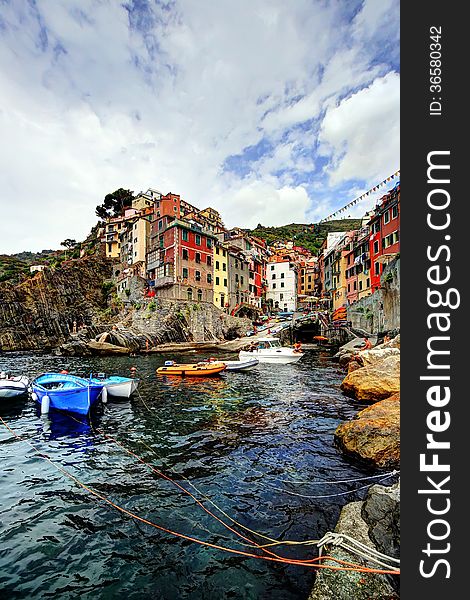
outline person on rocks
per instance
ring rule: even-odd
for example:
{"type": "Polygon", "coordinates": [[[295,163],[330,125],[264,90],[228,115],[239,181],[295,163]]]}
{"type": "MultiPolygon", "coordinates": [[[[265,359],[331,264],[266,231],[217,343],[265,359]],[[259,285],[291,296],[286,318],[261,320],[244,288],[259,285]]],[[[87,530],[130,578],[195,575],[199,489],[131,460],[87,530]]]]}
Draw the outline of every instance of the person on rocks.
{"type": "Polygon", "coordinates": [[[372,348],[372,344],[368,337],[364,337],[364,344],[361,348],[360,350],[362,351],[371,349],[372,348]]]}

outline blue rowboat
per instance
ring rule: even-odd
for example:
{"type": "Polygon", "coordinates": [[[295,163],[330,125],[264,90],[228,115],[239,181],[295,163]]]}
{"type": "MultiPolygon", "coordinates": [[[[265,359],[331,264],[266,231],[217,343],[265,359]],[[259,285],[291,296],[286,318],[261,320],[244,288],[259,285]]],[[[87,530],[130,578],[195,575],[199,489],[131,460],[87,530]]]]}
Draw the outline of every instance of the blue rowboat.
{"type": "Polygon", "coordinates": [[[35,400],[41,404],[46,395],[49,399],[49,404],[50,408],[82,414],[88,414],[91,406],[98,400],[103,388],[103,384],[94,382],[83,378],[67,374],[57,373],[45,373],[34,380],[31,385],[35,400]]]}
{"type": "Polygon", "coordinates": [[[139,379],[116,376],[107,376],[102,373],[100,373],[90,379],[92,382],[100,384],[106,388],[107,392],[110,396],[122,398],[129,398],[137,389],[139,383],[139,379]]]}

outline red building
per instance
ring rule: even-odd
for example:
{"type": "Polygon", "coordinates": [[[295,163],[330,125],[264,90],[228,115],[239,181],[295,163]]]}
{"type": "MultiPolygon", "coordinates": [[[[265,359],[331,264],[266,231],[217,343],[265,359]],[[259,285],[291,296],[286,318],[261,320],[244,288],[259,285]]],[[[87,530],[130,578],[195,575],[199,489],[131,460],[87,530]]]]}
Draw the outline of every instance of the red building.
{"type": "Polygon", "coordinates": [[[371,281],[372,292],[380,288],[380,279],[383,271],[384,265],[400,252],[399,234],[400,228],[400,184],[398,183],[388,194],[383,197],[374,214],[369,223],[370,231],[371,281]]]}
{"type": "MultiPolygon", "coordinates": [[[[173,216],[165,215],[154,223],[156,233],[153,234],[153,247],[147,255],[147,271],[150,284],[156,291],[157,296],[164,298],[213,302],[213,248],[215,237],[212,233],[202,229],[199,224],[179,219],[173,216]]],[[[176,202],[176,215],[182,206],[176,202]]],[[[167,205],[160,205],[161,210],[168,210],[167,205]]]]}

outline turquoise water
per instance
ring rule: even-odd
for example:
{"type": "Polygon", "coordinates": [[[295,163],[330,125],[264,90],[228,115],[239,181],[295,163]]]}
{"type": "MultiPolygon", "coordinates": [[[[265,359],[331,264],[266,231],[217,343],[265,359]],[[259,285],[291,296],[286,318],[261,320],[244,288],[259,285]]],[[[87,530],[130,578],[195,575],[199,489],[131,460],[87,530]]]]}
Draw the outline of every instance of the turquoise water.
{"type": "MultiPolygon", "coordinates": [[[[34,376],[44,371],[65,369],[87,377],[93,370],[126,376],[135,365],[142,382],[135,398],[98,407],[90,421],[58,413],[42,419],[32,400],[15,401],[0,407],[0,415],[16,432],[81,481],[125,509],[166,528],[222,546],[258,553],[201,509],[191,498],[140,462],[102,433],[106,433],[199,497],[202,492],[239,523],[276,539],[316,539],[334,527],[341,506],[364,495],[364,491],[331,498],[306,498],[294,494],[325,495],[357,489],[362,483],[333,485],[314,482],[363,477],[377,473],[343,457],[333,444],[333,432],[340,422],[353,416],[360,406],[341,395],[339,388],[343,375],[327,354],[310,352],[296,365],[277,366],[261,365],[254,371],[198,380],[157,378],[155,370],[167,357],[67,358],[44,355],[1,355],[0,369],[34,376]],[[191,488],[188,480],[200,491],[191,488]]],[[[0,425],[1,502],[0,507],[0,589],[4,598],[183,599],[259,599],[290,600],[307,598],[314,579],[314,570],[242,557],[180,539],[124,515],[74,483],[0,425]]],[[[277,547],[277,553],[296,558],[313,557],[306,547],[277,547]]],[[[177,359],[195,361],[195,353],[177,359]]]]}

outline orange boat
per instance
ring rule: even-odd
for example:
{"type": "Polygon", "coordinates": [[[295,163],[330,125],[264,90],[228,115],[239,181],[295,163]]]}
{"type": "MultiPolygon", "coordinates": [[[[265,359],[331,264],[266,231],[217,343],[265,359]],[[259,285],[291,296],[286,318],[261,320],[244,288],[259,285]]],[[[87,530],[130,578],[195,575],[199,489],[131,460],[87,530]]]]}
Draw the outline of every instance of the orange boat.
{"type": "Polygon", "coordinates": [[[192,364],[178,364],[171,361],[166,361],[164,366],[157,369],[157,374],[162,375],[173,375],[199,377],[216,375],[226,369],[226,364],[222,362],[203,362],[192,364]]]}

